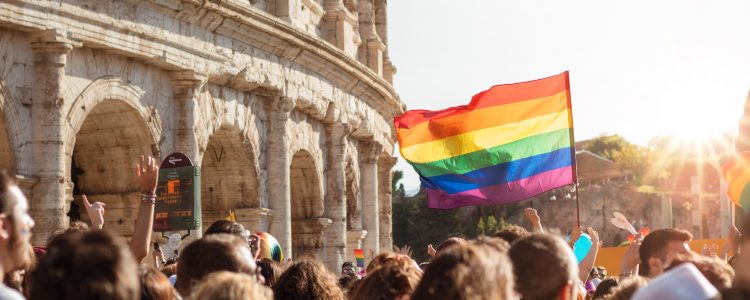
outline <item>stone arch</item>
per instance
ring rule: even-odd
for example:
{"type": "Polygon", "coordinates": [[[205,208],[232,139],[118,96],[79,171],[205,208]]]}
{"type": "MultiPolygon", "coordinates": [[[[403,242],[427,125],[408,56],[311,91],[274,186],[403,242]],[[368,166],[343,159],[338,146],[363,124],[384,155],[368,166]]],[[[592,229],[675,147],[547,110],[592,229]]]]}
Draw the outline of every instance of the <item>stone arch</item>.
{"type": "MultiPolygon", "coordinates": [[[[105,227],[122,235],[132,235],[132,225],[137,215],[140,191],[133,172],[133,160],[141,154],[147,154],[153,151],[155,138],[142,114],[129,102],[111,98],[95,101],[93,106],[87,106],[86,113],[80,120],[80,125],[75,126],[75,135],[69,145],[70,149],[68,164],[69,176],[74,185],[73,195],[85,194],[91,202],[100,201],[107,204],[107,215],[105,227]]],[[[86,214],[77,198],[71,206],[70,216],[73,220],[86,214]]]]}
{"type": "Polygon", "coordinates": [[[361,195],[359,187],[359,177],[358,168],[355,168],[353,160],[351,159],[347,161],[345,170],[346,186],[346,204],[347,226],[347,230],[362,230],[362,210],[361,195]]]}
{"type": "Polygon", "coordinates": [[[21,143],[20,139],[21,137],[19,125],[25,123],[21,121],[21,117],[16,103],[1,81],[0,84],[0,169],[5,169],[15,173],[20,169],[16,163],[17,159],[15,152],[21,143]]]}
{"type": "MultiPolygon", "coordinates": [[[[73,102],[69,111],[66,117],[68,124],[64,133],[64,140],[69,141],[75,141],[75,136],[79,131],[90,111],[100,103],[107,100],[119,100],[129,105],[145,122],[146,127],[150,135],[150,140],[154,146],[153,152],[157,152],[158,139],[162,130],[161,120],[155,110],[148,108],[141,103],[141,99],[145,96],[145,91],[140,87],[131,85],[125,80],[121,78],[113,76],[105,76],[95,80],[87,86],[73,102]]],[[[67,143],[66,153],[70,154],[74,143],[67,143]]]]}
{"type": "Polygon", "coordinates": [[[330,220],[327,222],[321,218],[324,210],[323,200],[322,178],[318,177],[319,172],[319,168],[312,154],[305,150],[299,150],[293,155],[290,166],[291,197],[292,247],[292,252],[296,256],[306,255],[315,257],[318,256],[322,246],[322,230],[325,226],[330,225],[330,220]]]}
{"type": "MultiPolygon", "coordinates": [[[[260,208],[260,197],[258,176],[259,168],[252,144],[239,128],[232,126],[221,126],[209,138],[201,163],[201,189],[203,221],[204,229],[217,220],[224,219],[231,210],[260,208]]],[[[250,229],[257,229],[257,224],[248,220],[236,220],[250,229]]]]}

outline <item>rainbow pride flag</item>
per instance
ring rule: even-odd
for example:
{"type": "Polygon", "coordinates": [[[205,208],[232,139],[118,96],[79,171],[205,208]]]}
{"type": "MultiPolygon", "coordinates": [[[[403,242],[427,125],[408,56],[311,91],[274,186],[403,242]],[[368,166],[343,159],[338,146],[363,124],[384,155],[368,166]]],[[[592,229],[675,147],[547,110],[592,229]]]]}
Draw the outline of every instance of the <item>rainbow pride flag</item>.
{"type": "Polygon", "coordinates": [[[727,195],[735,204],[743,208],[746,213],[750,212],[750,152],[744,151],[732,157],[722,166],[722,170],[724,177],[728,183],[727,195]]]}
{"type": "Polygon", "coordinates": [[[365,266],[365,261],[364,250],[362,249],[353,249],[354,255],[355,255],[356,263],[357,267],[362,268],[366,267],[365,266]]]}
{"type": "Polygon", "coordinates": [[[494,86],[474,96],[468,105],[454,107],[438,111],[412,110],[395,118],[394,123],[402,157],[410,163],[420,176],[422,184],[428,196],[428,207],[443,209],[472,205],[491,205],[511,203],[529,198],[546,191],[576,182],[572,117],[568,71],[555,76],[527,82],[494,86]]]}

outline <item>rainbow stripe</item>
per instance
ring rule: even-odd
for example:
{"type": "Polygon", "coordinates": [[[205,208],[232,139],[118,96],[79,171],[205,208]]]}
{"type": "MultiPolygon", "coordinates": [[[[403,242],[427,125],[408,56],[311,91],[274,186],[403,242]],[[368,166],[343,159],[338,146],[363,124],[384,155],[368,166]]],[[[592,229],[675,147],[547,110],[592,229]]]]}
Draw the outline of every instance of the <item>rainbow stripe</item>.
{"type": "Polygon", "coordinates": [[[743,208],[746,213],[750,212],[750,152],[744,151],[730,158],[722,167],[723,174],[729,185],[727,191],[728,197],[737,205],[743,208]]]}
{"type": "Polygon", "coordinates": [[[366,267],[365,266],[365,261],[364,250],[362,249],[353,249],[356,261],[356,263],[357,267],[362,268],[366,267]]]}
{"type": "Polygon", "coordinates": [[[523,200],[552,189],[575,183],[575,151],[572,141],[572,118],[568,71],[558,75],[538,80],[520,83],[495,86],[474,96],[469,104],[438,111],[413,110],[395,118],[394,123],[402,157],[410,163],[420,176],[422,184],[428,194],[428,207],[444,209],[470,205],[492,205],[509,203],[523,200]]]}

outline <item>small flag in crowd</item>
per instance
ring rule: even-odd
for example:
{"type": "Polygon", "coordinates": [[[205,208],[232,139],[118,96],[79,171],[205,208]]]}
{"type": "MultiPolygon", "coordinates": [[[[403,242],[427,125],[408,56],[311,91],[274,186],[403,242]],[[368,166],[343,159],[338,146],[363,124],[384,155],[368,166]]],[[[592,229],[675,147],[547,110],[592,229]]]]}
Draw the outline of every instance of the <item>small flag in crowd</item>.
{"type": "Polygon", "coordinates": [[[745,151],[729,158],[729,160],[723,165],[722,169],[724,177],[728,183],[727,194],[730,199],[737,205],[743,208],[746,212],[750,212],[750,152],[745,151]]]}
{"type": "Polygon", "coordinates": [[[229,213],[228,216],[224,219],[228,221],[236,222],[236,218],[234,210],[229,210],[229,213]]]}
{"type": "Polygon", "coordinates": [[[554,76],[527,82],[494,86],[474,96],[469,104],[437,111],[413,110],[395,118],[394,122],[401,154],[417,171],[428,197],[428,207],[444,209],[470,205],[490,205],[511,203],[529,198],[549,190],[575,183],[575,150],[572,141],[572,118],[568,72],[554,76]]]}
{"type": "Polygon", "coordinates": [[[365,258],[363,249],[353,249],[357,267],[362,268],[366,267],[365,266],[365,258]]]}

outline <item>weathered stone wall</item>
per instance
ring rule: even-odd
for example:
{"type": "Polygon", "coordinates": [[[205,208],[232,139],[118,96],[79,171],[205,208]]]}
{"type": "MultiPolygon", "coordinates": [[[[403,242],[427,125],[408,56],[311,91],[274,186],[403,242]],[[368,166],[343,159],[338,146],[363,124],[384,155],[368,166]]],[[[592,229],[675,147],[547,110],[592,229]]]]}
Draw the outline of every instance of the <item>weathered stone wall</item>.
{"type": "Polygon", "coordinates": [[[164,156],[178,150],[203,167],[202,190],[204,225],[226,216],[229,209],[235,209],[238,221],[255,230],[269,231],[279,239],[285,252],[294,256],[292,249],[324,260],[334,270],[357,246],[377,251],[389,247],[390,219],[390,163],[381,163],[393,154],[394,134],[390,120],[404,109],[390,83],[395,70],[386,56],[384,0],[301,0],[213,1],[181,0],[151,1],[31,0],[0,3],[0,168],[16,171],[31,201],[32,214],[38,223],[34,231],[34,243],[41,243],[52,230],[67,226],[71,203],[80,201],[76,195],[84,193],[93,201],[107,202],[106,227],[129,236],[138,206],[138,190],[132,174],[133,160],[140,153],[164,156]]]}

